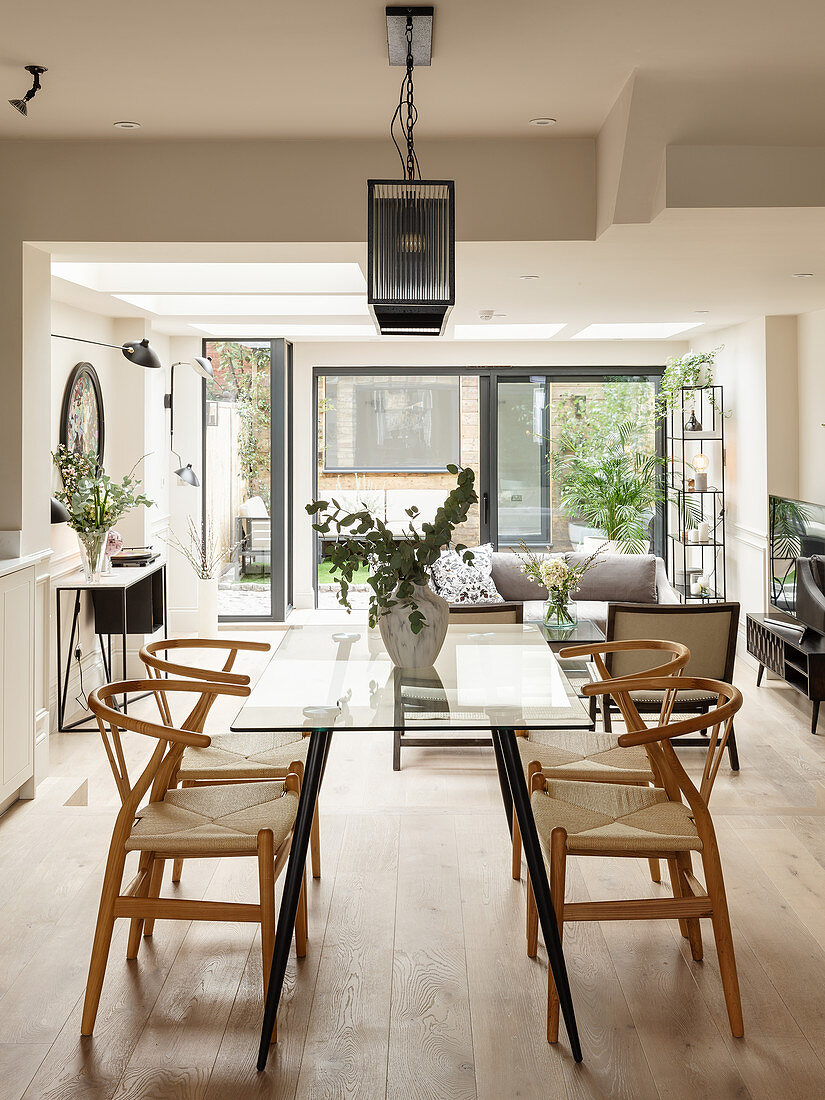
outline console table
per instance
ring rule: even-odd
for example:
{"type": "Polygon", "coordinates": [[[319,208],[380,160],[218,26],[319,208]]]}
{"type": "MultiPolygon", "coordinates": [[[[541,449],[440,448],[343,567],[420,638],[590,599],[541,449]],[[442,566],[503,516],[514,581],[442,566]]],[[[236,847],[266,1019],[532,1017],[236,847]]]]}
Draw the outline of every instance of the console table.
{"type": "Polygon", "coordinates": [[[767,667],[812,702],[811,732],[816,734],[820,703],[825,697],[825,638],[809,629],[801,635],[797,630],[786,629],[767,622],[764,614],[748,614],[746,618],[747,640],[747,651],[756,658],[759,663],[757,686],[761,684],[764,671],[767,667]]]}
{"type": "MultiPolygon", "coordinates": [[[[116,568],[96,582],[87,582],[80,571],[55,583],[58,731],[76,730],[82,732],[97,732],[97,725],[88,725],[85,717],[66,725],[65,720],[70,673],[81,607],[81,594],[85,592],[91,595],[95,631],[98,637],[106,681],[112,681],[112,634],[120,635],[122,647],[122,679],[127,679],[127,634],[150,635],[163,628],[165,637],[167,629],[166,564],[160,560],[144,566],[116,568]],[[62,621],[62,596],[64,592],[74,593],[69,645],[63,662],[62,621]],[[104,647],[104,635],[108,643],[104,647]]],[[[124,695],[122,702],[124,713],[128,708],[128,700],[124,695]]]]}

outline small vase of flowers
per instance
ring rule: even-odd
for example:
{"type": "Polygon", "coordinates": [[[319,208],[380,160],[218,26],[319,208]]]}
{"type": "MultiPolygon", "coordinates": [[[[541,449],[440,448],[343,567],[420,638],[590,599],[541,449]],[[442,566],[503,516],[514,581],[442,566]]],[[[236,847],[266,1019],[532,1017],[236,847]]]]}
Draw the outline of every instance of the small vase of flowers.
{"type": "Polygon", "coordinates": [[[71,451],[62,443],[52,457],[61,477],[63,488],[55,496],[69,511],[69,526],[76,532],[80,546],[84,578],[89,583],[99,581],[109,532],[114,523],[133,508],[141,506],[151,507],[155,503],[137,491],[141,482],[132,476],[137,463],[120,483],[114,481],[100,464],[94,452],[83,453],[71,451]]]}
{"type": "Polygon", "coordinates": [[[576,604],[569,598],[580,586],[582,577],[595,562],[602,550],[598,550],[579,564],[572,564],[560,556],[538,556],[522,541],[519,556],[522,572],[537,584],[547,589],[548,599],[545,605],[544,623],[548,626],[571,628],[577,623],[576,604]]]}

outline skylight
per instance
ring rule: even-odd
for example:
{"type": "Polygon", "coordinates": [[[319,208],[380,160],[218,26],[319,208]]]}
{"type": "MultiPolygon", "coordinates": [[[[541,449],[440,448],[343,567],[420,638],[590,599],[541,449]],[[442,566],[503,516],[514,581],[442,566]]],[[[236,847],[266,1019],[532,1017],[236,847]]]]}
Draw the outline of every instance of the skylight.
{"type": "Polygon", "coordinates": [[[548,340],[565,327],[565,323],[539,324],[506,324],[486,323],[481,324],[464,325],[456,324],[454,328],[454,340],[548,340]]]}
{"type": "Polygon", "coordinates": [[[366,293],[366,282],[358,263],[342,262],[214,263],[140,263],[54,262],[52,266],[52,275],[94,290],[116,294],[157,293],[197,294],[208,293],[366,293]]]}
{"type": "Polygon", "coordinates": [[[593,324],[572,336],[571,340],[595,340],[666,339],[700,326],[703,322],[631,322],[629,323],[603,323],[593,324]]]}
{"type": "Polygon", "coordinates": [[[158,315],[169,316],[208,317],[268,316],[277,317],[302,316],[368,316],[366,296],[354,294],[113,294],[115,298],[158,315]]]}
{"type": "Polygon", "coordinates": [[[293,324],[289,323],[278,325],[267,324],[233,323],[222,324],[215,322],[207,325],[192,324],[192,328],[217,338],[229,338],[254,336],[268,338],[296,338],[303,337],[340,339],[345,338],[359,339],[378,338],[374,325],[338,324],[293,324]]]}

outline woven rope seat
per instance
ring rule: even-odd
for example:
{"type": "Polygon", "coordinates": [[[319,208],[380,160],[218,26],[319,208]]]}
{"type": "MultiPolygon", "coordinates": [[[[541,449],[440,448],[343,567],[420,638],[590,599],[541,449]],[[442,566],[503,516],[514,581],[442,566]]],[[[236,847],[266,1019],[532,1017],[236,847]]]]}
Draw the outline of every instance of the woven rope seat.
{"type": "Polygon", "coordinates": [[[257,834],[262,829],[272,829],[275,849],[285,840],[293,826],[297,814],[298,794],[285,789],[281,782],[186,788],[168,791],[163,801],[150,803],[137,810],[137,820],[125,845],[127,851],[140,850],[156,852],[218,854],[222,852],[255,853],[258,847],[257,834]]]}
{"type": "Polygon", "coordinates": [[[688,807],[681,802],[671,801],[659,788],[586,783],[552,780],[547,782],[547,790],[534,792],[531,800],[538,833],[548,851],[552,829],[562,827],[567,831],[567,848],[569,852],[596,850],[681,852],[693,850],[701,851],[703,847],[688,807]]]}
{"type": "Polygon", "coordinates": [[[642,746],[624,748],[617,745],[615,735],[586,731],[530,731],[528,738],[518,737],[518,745],[525,770],[533,760],[541,765],[543,773],[548,777],[582,782],[635,783],[652,783],[653,777],[646,751],[642,746]]]}
{"type": "Polygon", "coordinates": [[[293,761],[305,762],[309,741],[299,733],[239,733],[212,736],[209,747],[189,747],[185,750],[178,772],[178,780],[183,781],[207,778],[232,779],[265,779],[281,776],[293,761]]]}

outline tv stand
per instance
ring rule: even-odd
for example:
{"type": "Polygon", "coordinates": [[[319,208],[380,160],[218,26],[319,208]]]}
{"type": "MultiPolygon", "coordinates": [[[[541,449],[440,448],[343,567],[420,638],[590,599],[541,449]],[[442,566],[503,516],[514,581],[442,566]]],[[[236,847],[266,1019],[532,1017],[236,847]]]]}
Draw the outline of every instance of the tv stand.
{"type": "Polygon", "coordinates": [[[810,701],[812,705],[811,733],[815,734],[817,730],[820,702],[825,700],[825,637],[807,628],[800,637],[796,624],[789,623],[787,627],[779,625],[777,620],[762,614],[748,614],[746,618],[747,650],[759,663],[757,678],[757,687],[761,685],[764,669],[768,668],[810,701]]]}

